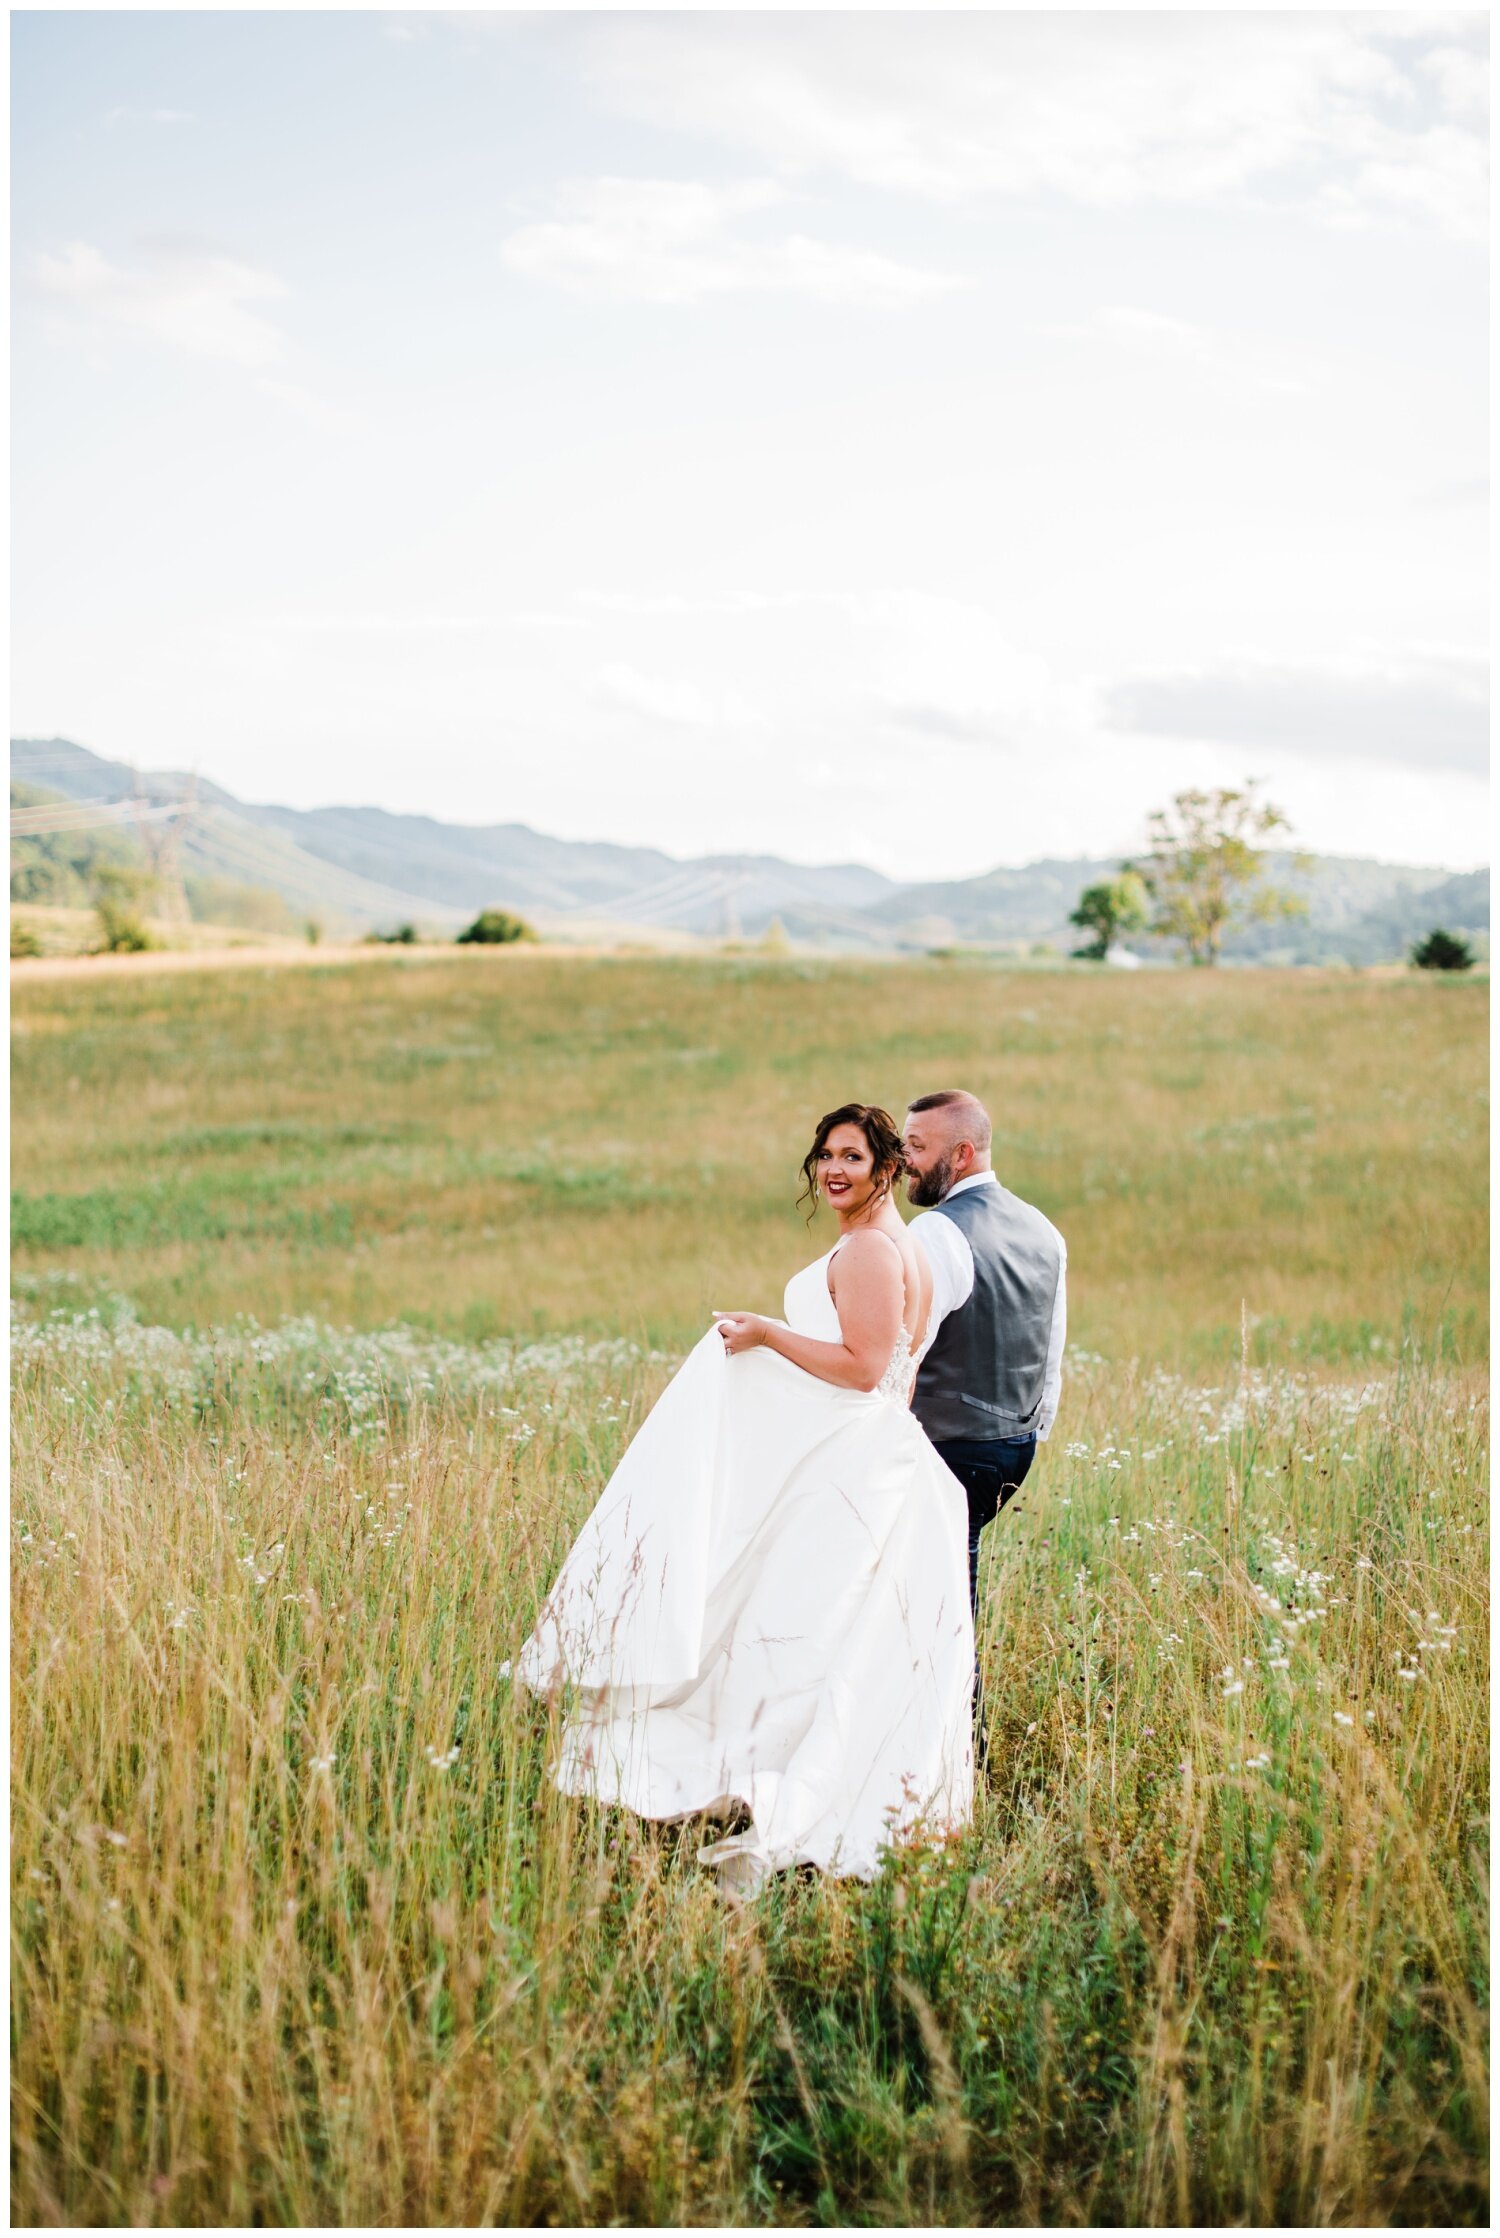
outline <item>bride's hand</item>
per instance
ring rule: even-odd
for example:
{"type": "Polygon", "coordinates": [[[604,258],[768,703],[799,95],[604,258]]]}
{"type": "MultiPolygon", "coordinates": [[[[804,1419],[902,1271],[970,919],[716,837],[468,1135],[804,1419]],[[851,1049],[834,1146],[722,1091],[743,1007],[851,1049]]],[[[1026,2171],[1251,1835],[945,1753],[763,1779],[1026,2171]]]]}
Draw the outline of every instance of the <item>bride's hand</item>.
{"type": "Polygon", "coordinates": [[[766,1344],[768,1324],[764,1317],[753,1314],[736,1313],[732,1314],[716,1314],[715,1318],[724,1341],[726,1353],[730,1355],[744,1352],[766,1344]]]}

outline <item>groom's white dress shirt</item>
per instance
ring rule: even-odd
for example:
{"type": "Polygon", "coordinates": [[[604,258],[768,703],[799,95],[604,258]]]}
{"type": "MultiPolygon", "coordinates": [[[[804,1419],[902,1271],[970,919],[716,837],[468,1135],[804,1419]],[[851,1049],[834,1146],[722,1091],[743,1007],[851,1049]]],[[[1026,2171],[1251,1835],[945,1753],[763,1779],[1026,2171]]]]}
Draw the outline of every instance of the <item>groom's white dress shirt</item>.
{"type": "MultiPolygon", "coordinates": [[[[933,1274],[934,1288],[930,1322],[932,1336],[942,1318],[966,1302],[974,1287],[974,1261],[968,1239],[956,1221],[942,1217],[934,1208],[920,1212],[910,1224],[909,1232],[920,1240],[933,1274]]],[[[1066,1249],[1064,1245],[1052,1322],[1036,1434],[1039,1441],[1046,1441],[1055,1418],[1060,1397],[1062,1357],[1066,1338],[1066,1249]]],[[[999,1186],[997,1176],[989,1170],[960,1179],[946,1194],[947,1198],[974,1187],[999,1186]]]]}

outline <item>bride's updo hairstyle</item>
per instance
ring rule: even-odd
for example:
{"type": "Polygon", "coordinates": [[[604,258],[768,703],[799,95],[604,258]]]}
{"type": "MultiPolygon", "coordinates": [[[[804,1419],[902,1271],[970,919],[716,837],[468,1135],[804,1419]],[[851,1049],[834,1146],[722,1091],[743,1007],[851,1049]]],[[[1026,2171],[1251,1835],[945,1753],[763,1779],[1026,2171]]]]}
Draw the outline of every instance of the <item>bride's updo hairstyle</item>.
{"type": "Polygon", "coordinates": [[[880,1107],[850,1102],[824,1115],[818,1122],[813,1143],[801,1165],[805,1185],[797,1200],[798,1206],[808,1201],[807,1223],[815,1216],[819,1194],[817,1179],[818,1160],[832,1132],[841,1125],[850,1124],[860,1126],[873,1159],[877,1196],[887,1197],[906,1167],[901,1134],[889,1112],[880,1107]]]}

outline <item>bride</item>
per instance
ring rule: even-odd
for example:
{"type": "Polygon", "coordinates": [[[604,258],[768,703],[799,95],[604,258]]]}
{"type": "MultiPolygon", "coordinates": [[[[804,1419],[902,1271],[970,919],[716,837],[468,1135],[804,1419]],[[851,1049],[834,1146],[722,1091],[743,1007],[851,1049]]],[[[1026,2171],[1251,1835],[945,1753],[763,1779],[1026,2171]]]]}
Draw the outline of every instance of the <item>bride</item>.
{"type": "Polygon", "coordinates": [[[553,1774],[560,1788],[661,1820],[748,1813],[749,1825],[698,1850],[730,1896],[750,1894],[772,1873],[807,1862],[830,1873],[872,1879],[888,1844],[965,1825],[971,1810],[973,1639],[967,1580],[965,1496],[908,1409],[928,1331],[933,1277],[892,1202],[903,1163],[900,1135],[885,1110],[851,1103],[822,1117],[802,1168],[814,1207],[822,1197],[838,1219],[839,1241],[786,1285],[784,1321],[743,1313],[717,1315],[638,1431],[569,1554],[513,1671],[534,1692],[564,1689],[564,1723],[553,1774]]]}

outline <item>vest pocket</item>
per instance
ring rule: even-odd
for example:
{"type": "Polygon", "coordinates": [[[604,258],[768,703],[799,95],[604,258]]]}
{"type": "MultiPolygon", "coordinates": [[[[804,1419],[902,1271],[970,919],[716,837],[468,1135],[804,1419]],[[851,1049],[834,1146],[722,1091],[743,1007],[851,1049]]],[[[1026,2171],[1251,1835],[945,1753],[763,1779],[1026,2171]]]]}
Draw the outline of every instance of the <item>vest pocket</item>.
{"type": "Polygon", "coordinates": [[[1004,1408],[992,1402],[967,1392],[960,1392],[962,1402],[988,1414],[1006,1421],[1017,1422],[1029,1419],[1036,1410],[1035,1406],[1023,1414],[1015,1410],[1004,1408]]]}

